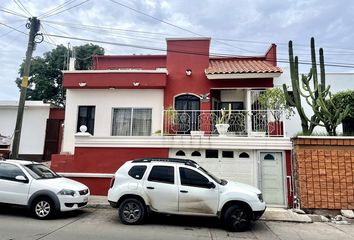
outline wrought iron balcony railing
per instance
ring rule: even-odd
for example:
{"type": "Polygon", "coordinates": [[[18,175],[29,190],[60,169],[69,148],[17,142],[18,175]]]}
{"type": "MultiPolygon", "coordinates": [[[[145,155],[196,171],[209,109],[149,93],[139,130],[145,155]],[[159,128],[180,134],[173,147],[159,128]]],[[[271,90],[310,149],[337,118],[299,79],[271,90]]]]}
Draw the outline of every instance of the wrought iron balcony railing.
{"type": "Polygon", "coordinates": [[[219,135],[216,125],[222,120],[224,124],[229,124],[227,136],[284,136],[284,127],[283,125],[284,115],[282,111],[272,110],[240,110],[228,112],[226,109],[226,117],[222,118],[222,112],[219,110],[163,110],[163,128],[162,135],[191,135],[195,134],[202,135],[219,135]]]}

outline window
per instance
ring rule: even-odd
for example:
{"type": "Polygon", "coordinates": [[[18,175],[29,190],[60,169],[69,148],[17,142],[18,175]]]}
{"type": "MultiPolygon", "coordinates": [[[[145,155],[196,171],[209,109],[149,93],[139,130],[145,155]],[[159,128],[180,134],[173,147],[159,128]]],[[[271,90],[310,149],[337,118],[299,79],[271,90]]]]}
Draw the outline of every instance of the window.
{"type": "Polygon", "coordinates": [[[234,152],[232,151],[222,151],[222,157],[225,158],[234,158],[234,152]]]}
{"type": "Polygon", "coordinates": [[[248,153],[244,152],[243,151],[240,155],[239,153],[239,158],[249,158],[250,157],[248,153]]]}
{"type": "Polygon", "coordinates": [[[94,130],[95,112],[95,106],[79,106],[78,115],[77,128],[77,132],[80,132],[80,126],[85,125],[87,128],[87,132],[88,132],[93,135],[94,135],[94,130]]]}
{"type": "Polygon", "coordinates": [[[179,150],[176,154],[176,156],[185,156],[185,152],[181,150],[179,150]]]}
{"type": "Polygon", "coordinates": [[[151,136],[152,113],[152,109],[142,108],[117,108],[113,110],[112,136],[151,136]]]}
{"type": "Polygon", "coordinates": [[[202,187],[209,188],[208,186],[209,180],[205,177],[199,173],[193,170],[186,168],[180,167],[179,169],[181,181],[181,184],[187,186],[198,187],[202,187]]]}
{"type": "Polygon", "coordinates": [[[206,150],[206,158],[218,158],[218,150],[206,150]]]}
{"type": "Polygon", "coordinates": [[[143,176],[145,172],[147,167],[145,166],[134,166],[129,170],[128,175],[134,178],[139,180],[142,179],[143,176]]]}
{"type": "Polygon", "coordinates": [[[22,170],[18,167],[14,165],[10,164],[2,163],[0,165],[0,179],[16,181],[16,176],[22,176],[26,177],[22,170]]]}
{"type": "Polygon", "coordinates": [[[199,151],[196,151],[192,152],[191,156],[201,156],[201,153],[199,151]]]}
{"type": "Polygon", "coordinates": [[[148,178],[148,181],[158,182],[165,183],[174,184],[174,167],[168,166],[154,166],[152,169],[148,178]]]}
{"type": "Polygon", "coordinates": [[[274,155],[270,154],[266,154],[264,157],[264,160],[275,160],[274,155]]]}

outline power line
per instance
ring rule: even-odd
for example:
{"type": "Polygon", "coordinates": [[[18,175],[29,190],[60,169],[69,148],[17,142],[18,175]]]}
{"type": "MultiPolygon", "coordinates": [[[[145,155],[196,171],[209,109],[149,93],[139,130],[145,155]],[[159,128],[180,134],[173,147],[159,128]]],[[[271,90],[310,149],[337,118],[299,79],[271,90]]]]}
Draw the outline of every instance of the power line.
{"type": "Polygon", "coordinates": [[[0,8],[0,11],[13,15],[14,15],[25,18],[27,19],[28,17],[12,10],[4,8],[0,8]]]}
{"type": "MultiPolygon", "coordinates": [[[[135,12],[143,15],[150,18],[168,25],[179,29],[193,34],[202,37],[206,37],[200,34],[182,27],[176,25],[171,23],[155,17],[139,10],[133,8],[120,2],[118,2],[114,0],[109,0],[112,2],[118,5],[122,6],[131,10],[135,12]]],[[[249,52],[254,52],[254,51],[238,47],[216,40],[222,44],[244,51],[249,52]]]]}
{"type": "Polygon", "coordinates": [[[19,28],[23,26],[23,24],[19,25],[18,27],[14,28],[2,35],[0,37],[1,38],[5,36],[6,36],[14,31],[19,29],[19,28]]]}
{"type": "Polygon", "coordinates": [[[22,3],[20,0],[13,0],[13,1],[25,14],[29,14],[31,17],[32,15],[26,8],[22,3]]]}
{"type": "MultiPolygon", "coordinates": [[[[143,49],[151,50],[168,52],[172,52],[186,54],[196,55],[220,57],[252,57],[250,56],[238,56],[226,54],[220,54],[212,53],[208,55],[207,54],[189,51],[182,51],[168,50],[160,48],[155,47],[151,47],[139,45],[120,43],[105,41],[88,39],[75,37],[66,36],[51,34],[47,34],[47,36],[69,39],[81,41],[92,42],[104,44],[114,45],[119,46],[136,48],[143,49]]],[[[350,68],[354,68],[354,64],[350,63],[344,63],[328,62],[324,65],[326,66],[337,67],[350,68]]],[[[312,63],[308,61],[299,61],[299,64],[307,65],[311,65],[312,63]]],[[[278,62],[287,63],[289,63],[289,60],[285,59],[277,59],[278,62]]],[[[271,61],[275,59],[270,59],[267,61],[271,61]]]]}
{"type": "Polygon", "coordinates": [[[53,13],[49,15],[47,15],[44,17],[41,18],[43,19],[49,17],[51,17],[59,14],[70,10],[77,7],[82,5],[90,1],[91,0],[85,0],[85,1],[75,5],[71,7],[58,12],[53,13]]]}
{"type": "Polygon", "coordinates": [[[40,15],[39,14],[39,18],[44,17],[47,15],[49,15],[63,8],[67,5],[69,5],[77,0],[69,0],[48,11],[40,15]]]}

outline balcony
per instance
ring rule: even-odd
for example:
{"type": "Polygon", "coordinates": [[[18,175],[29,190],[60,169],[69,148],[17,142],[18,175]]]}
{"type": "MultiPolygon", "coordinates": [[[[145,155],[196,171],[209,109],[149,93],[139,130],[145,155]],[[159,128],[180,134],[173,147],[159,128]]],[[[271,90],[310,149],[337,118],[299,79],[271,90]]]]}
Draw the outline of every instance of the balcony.
{"type": "MultiPolygon", "coordinates": [[[[237,110],[229,112],[226,118],[229,125],[228,131],[224,136],[231,137],[285,137],[284,132],[284,115],[282,111],[270,110],[237,110]]],[[[161,134],[164,136],[181,135],[219,136],[219,134],[215,125],[218,123],[222,116],[221,110],[163,110],[163,130],[161,134]]]]}

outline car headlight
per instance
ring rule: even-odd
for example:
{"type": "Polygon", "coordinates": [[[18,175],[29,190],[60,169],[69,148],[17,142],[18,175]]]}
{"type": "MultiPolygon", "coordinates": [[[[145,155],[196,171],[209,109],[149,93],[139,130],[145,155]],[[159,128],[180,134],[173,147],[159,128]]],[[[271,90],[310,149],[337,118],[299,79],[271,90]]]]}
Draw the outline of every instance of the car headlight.
{"type": "Polygon", "coordinates": [[[257,194],[257,196],[260,201],[261,202],[265,201],[263,199],[262,193],[259,194],[257,194]]]}
{"type": "Polygon", "coordinates": [[[76,195],[76,191],[72,190],[64,189],[60,191],[59,190],[58,195],[68,195],[75,196],[76,195]]]}

